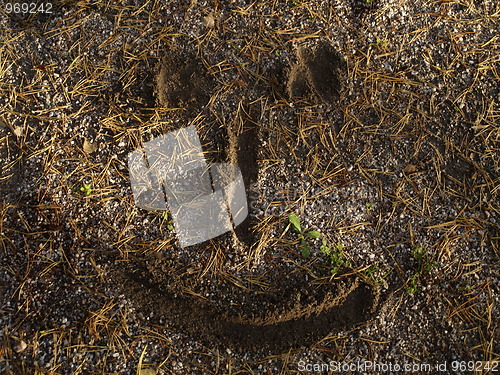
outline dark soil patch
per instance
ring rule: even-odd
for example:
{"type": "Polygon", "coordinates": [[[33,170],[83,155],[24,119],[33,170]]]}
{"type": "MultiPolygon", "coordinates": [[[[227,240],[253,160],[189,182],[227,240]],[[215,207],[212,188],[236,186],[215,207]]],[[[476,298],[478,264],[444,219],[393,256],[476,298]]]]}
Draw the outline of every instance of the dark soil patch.
{"type": "Polygon", "coordinates": [[[303,97],[307,96],[309,92],[309,88],[307,82],[307,74],[304,67],[300,64],[295,64],[292,68],[290,75],[289,83],[288,88],[290,98],[291,97],[303,97]]]}
{"type": "Polygon", "coordinates": [[[7,202],[12,202],[18,199],[19,195],[18,187],[20,186],[22,181],[21,176],[22,169],[20,165],[21,161],[18,156],[19,154],[18,148],[15,144],[15,137],[5,123],[0,118],[0,197],[7,202]]]}
{"type": "Polygon", "coordinates": [[[157,282],[152,274],[138,264],[131,270],[117,269],[113,272],[116,285],[120,285],[120,292],[126,295],[136,308],[157,321],[163,318],[169,328],[178,330],[196,339],[210,347],[230,348],[237,351],[264,351],[277,352],[299,347],[313,345],[333,331],[342,330],[369,319],[378,303],[378,293],[355,278],[342,278],[328,284],[323,284],[319,287],[302,282],[302,287],[296,287],[300,280],[286,279],[282,285],[276,285],[271,292],[265,294],[249,293],[242,293],[233,289],[224,291],[225,294],[230,294],[237,304],[223,308],[200,298],[174,293],[175,286],[171,279],[166,283],[157,282]]]}
{"type": "Polygon", "coordinates": [[[285,63],[281,61],[278,61],[269,67],[269,69],[266,74],[268,81],[268,91],[267,95],[274,101],[282,100],[287,97],[287,67],[285,63]]]}
{"type": "Polygon", "coordinates": [[[212,80],[200,59],[193,52],[187,51],[182,52],[170,50],[164,57],[158,66],[157,85],[157,96],[159,104],[163,107],[168,108],[181,108],[185,110],[189,113],[202,108],[209,101],[212,84],[212,80]]]}
{"type": "Polygon", "coordinates": [[[327,104],[332,103],[338,100],[341,87],[341,79],[342,73],[345,69],[345,62],[329,43],[325,42],[321,42],[312,46],[303,46],[298,49],[297,54],[298,63],[292,67],[289,78],[288,89],[290,98],[297,97],[305,97],[310,91],[322,101],[327,104]]]}
{"type": "MultiPolygon", "coordinates": [[[[237,136],[237,146],[235,145],[236,154],[234,158],[241,171],[246,190],[247,198],[250,194],[252,184],[256,182],[258,177],[258,153],[260,142],[258,125],[258,112],[254,107],[250,106],[245,113],[243,120],[244,124],[242,133],[237,136]]],[[[256,238],[251,229],[253,225],[254,217],[250,214],[245,221],[235,228],[235,232],[239,240],[243,242],[246,246],[250,247],[256,242],[256,238]]]]}
{"type": "Polygon", "coordinates": [[[351,0],[350,4],[352,12],[354,19],[358,19],[363,20],[363,19],[366,15],[371,13],[378,9],[378,5],[379,1],[377,0],[351,0]]]}
{"type": "Polygon", "coordinates": [[[244,182],[247,189],[253,183],[257,181],[258,173],[258,152],[260,141],[258,134],[258,125],[257,110],[253,107],[249,107],[244,119],[245,123],[242,133],[238,137],[237,163],[242,173],[244,182]]]}

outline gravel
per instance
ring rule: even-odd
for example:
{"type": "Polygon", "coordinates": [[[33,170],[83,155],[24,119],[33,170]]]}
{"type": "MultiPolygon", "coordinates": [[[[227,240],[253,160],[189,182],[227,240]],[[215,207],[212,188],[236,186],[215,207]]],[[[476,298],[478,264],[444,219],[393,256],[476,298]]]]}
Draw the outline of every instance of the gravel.
{"type": "MultiPolygon", "coordinates": [[[[0,373],[31,373],[136,373],[139,362],[161,374],[256,373],[295,373],[315,364],[378,362],[384,364],[446,364],[452,373],[470,373],[465,369],[451,370],[457,363],[498,359],[499,152],[498,147],[498,4],[492,0],[472,2],[321,1],[301,2],[192,1],[146,2],[131,0],[121,3],[85,1],[55,7],[52,15],[35,15],[32,20],[0,10],[0,292],[0,373]],[[200,110],[206,124],[204,136],[214,147],[225,148],[223,126],[231,122],[241,103],[258,103],[259,175],[248,194],[252,220],[269,220],[263,233],[276,241],[260,253],[236,246],[232,234],[221,236],[217,246],[227,250],[214,268],[209,265],[216,255],[205,246],[180,249],[158,214],[135,208],[126,167],[127,153],[163,132],[185,126],[196,116],[177,111],[170,112],[156,106],[155,67],[168,50],[196,51],[215,79],[215,100],[200,110]],[[113,281],[111,270],[129,259],[152,267],[169,260],[179,268],[178,285],[204,296],[207,301],[222,308],[235,301],[227,274],[246,280],[260,277],[270,284],[301,267],[309,267],[316,276],[329,277],[328,263],[319,247],[321,241],[313,241],[311,259],[303,259],[292,243],[296,237],[290,229],[284,236],[287,212],[296,212],[305,227],[318,230],[334,245],[339,244],[354,269],[372,268],[385,299],[370,322],[342,330],[311,348],[297,348],[285,353],[238,352],[206,346],[196,338],[168,328],[164,317],[146,315],[113,281]],[[300,47],[315,45],[316,39],[327,40],[348,62],[339,100],[333,103],[294,101],[287,97],[286,83],[300,47]],[[411,253],[418,247],[426,248],[434,266],[428,273],[417,274],[420,264],[411,253]],[[83,183],[92,183],[92,191],[87,197],[80,189],[83,183]],[[417,283],[417,293],[407,293],[413,276],[417,283]],[[84,151],[85,140],[98,146],[84,151]]],[[[399,373],[360,368],[352,373],[399,373]]]]}

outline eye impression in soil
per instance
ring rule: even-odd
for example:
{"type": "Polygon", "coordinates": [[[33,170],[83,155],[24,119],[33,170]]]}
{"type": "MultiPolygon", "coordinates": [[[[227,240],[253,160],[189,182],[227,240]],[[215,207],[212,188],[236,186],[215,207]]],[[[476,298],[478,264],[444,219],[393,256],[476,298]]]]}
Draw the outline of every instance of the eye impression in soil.
{"type": "MultiPolygon", "coordinates": [[[[234,287],[221,289],[220,293],[230,293],[232,300],[231,306],[223,306],[211,303],[205,299],[183,293],[183,286],[175,282],[175,267],[162,266],[160,271],[141,261],[134,261],[113,271],[113,279],[130,301],[143,313],[156,319],[168,322],[167,326],[185,333],[209,346],[227,347],[241,351],[282,351],[293,347],[308,346],[320,341],[331,332],[349,328],[370,318],[379,304],[379,291],[352,275],[344,276],[314,284],[306,281],[307,275],[302,272],[282,278],[265,293],[244,291],[234,287]]],[[[159,106],[171,109],[182,108],[186,125],[202,110],[209,100],[213,83],[203,65],[194,53],[170,51],[165,55],[157,69],[156,92],[159,106]]],[[[311,47],[300,47],[297,52],[297,63],[290,69],[288,85],[285,89],[290,98],[302,97],[327,103],[335,102],[339,97],[341,86],[339,77],[344,68],[343,61],[328,43],[319,43],[311,47]]],[[[240,167],[247,190],[258,178],[259,123],[250,116],[247,124],[228,124],[207,138],[210,143],[219,141],[225,150],[222,159],[240,167]]],[[[251,233],[250,229],[255,223],[255,217],[248,217],[232,234],[233,245],[245,251],[257,242],[258,238],[251,233]]]]}

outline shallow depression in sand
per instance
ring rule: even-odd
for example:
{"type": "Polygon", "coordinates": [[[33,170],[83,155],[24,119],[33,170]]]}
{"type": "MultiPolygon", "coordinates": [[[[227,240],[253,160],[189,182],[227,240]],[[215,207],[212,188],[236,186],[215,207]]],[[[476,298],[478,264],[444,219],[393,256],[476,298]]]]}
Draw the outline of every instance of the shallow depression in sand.
{"type": "MultiPolygon", "coordinates": [[[[224,346],[237,350],[263,350],[278,351],[315,343],[333,331],[340,330],[369,319],[379,303],[378,291],[353,276],[342,277],[314,286],[304,281],[304,275],[297,274],[294,279],[288,279],[271,287],[267,293],[253,293],[236,288],[220,290],[232,294],[232,307],[227,309],[194,296],[175,292],[179,287],[173,282],[168,268],[152,271],[141,262],[132,262],[124,269],[113,270],[115,280],[129,300],[141,311],[155,319],[163,318],[172,329],[184,332],[207,345],[224,346]]],[[[157,68],[156,91],[158,104],[164,108],[184,108],[187,122],[208,103],[213,83],[201,60],[192,52],[170,50],[164,57],[157,68]]],[[[322,42],[315,45],[298,48],[297,63],[290,69],[287,89],[290,97],[311,95],[318,100],[328,103],[338,100],[341,87],[341,75],[344,68],[343,60],[328,43],[322,42]]],[[[228,162],[239,165],[247,188],[258,180],[259,114],[255,108],[249,107],[242,127],[229,124],[215,136],[227,139],[225,154],[228,162]]],[[[250,231],[255,219],[250,217],[234,231],[238,242],[250,248],[257,239],[250,231]]]]}

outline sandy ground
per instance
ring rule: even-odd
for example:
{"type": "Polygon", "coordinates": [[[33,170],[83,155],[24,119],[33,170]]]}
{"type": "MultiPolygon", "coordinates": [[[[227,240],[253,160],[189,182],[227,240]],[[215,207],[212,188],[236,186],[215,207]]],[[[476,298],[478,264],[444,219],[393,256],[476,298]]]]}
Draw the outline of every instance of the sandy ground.
{"type": "Polygon", "coordinates": [[[499,213],[500,169],[499,82],[500,42],[498,38],[500,7],[495,1],[230,1],[81,1],[38,3],[34,10],[6,1],[0,11],[0,374],[158,374],[419,373],[494,373],[499,370],[499,213]],[[135,205],[128,174],[127,155],[154,137],[195,124],[208,161],[238,164],[243,174],[250,215],[235,231],[186,249],[179,246],[170,213],[142,210],[135,205]],[[306,237],[304,245],[289,216],[294,212],[304,233],[316,231],[321,238],[306,237]]]}

